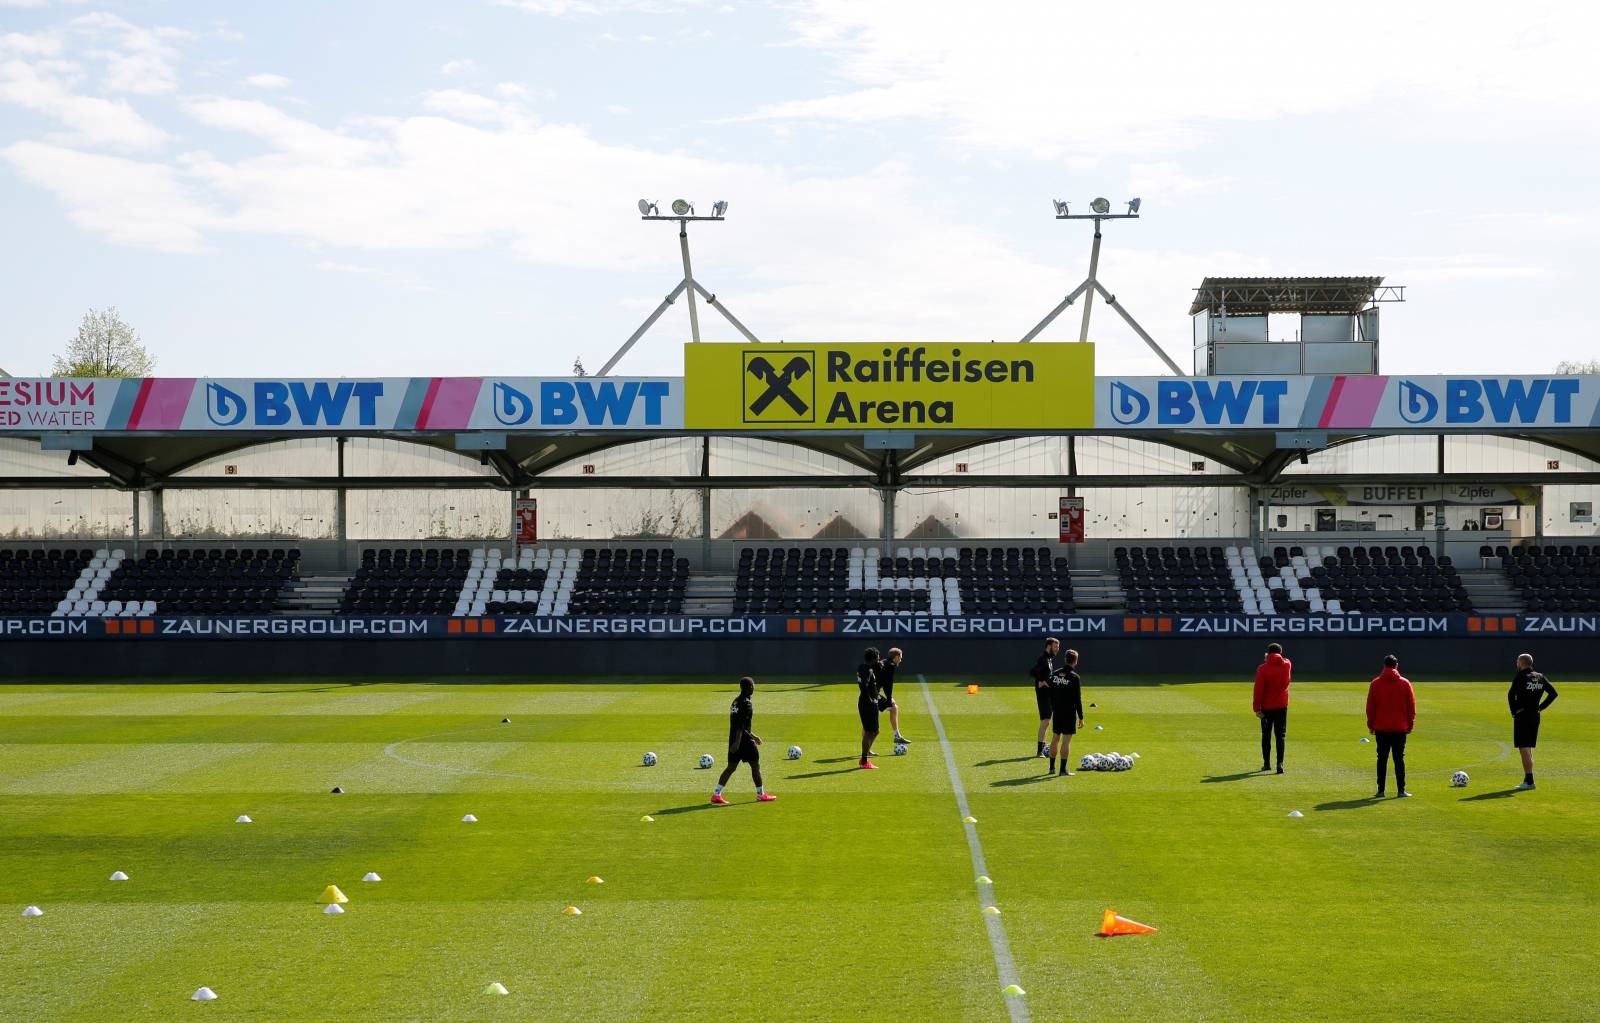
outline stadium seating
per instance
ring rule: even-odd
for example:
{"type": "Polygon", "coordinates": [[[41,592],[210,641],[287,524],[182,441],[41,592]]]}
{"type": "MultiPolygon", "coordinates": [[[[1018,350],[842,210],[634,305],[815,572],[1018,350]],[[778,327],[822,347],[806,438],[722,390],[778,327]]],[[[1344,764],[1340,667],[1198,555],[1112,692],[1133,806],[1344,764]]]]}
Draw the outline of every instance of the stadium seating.
{"type": "Polygon", "coordinates": [[[1225,556],[1244,614],[1471,612],[1471,601],[1449,557],[1436,558],[1426,546],[1275,546],[1270,555],[1258,556],[1254,548],[1226,548],[1225,556]]]}
{"type": "Polygon", "coordinates": [[[142,557],[129,557],[121,550],[97,551],[77,584],[56,609],[57,615],[98,617],[203,614],[255,614],[273,611],[283,588],[298,576],[299,549],[208,549],[168,548],[146,550],[142,557]]]}
{"type": "Polygon", "coordinates": [[[94,557],[92,550],[32,549],[0,549],[0,615],[48,615],[58,610],[63,597],[80,578],[94,557]]]}
{"type": "Polygon", "coordinates": [[[1483,557],[1498,557],[1500,566],[1513,587],[1519,590],[1526,610],[1537,612],[1586,612],[1600,610],[1600,549],[1582,544],[1524,545],[1510,548],[1503,546],[1492,552],[1486,546],[1479,551],[1483,557]]]}
{"type": "Polygon", "coordinates": [[[1221,547],[1185,547],[1165,546],[1119,547],[1113,553],[1120,584],[1126,595],[1127,611],[1138,614],[1208,613],[1213,614],[1239,613],[1245,609],[1241,590],[1233,585],[1230,570],[1237,561],[1237,549],[1228,548],[1229,554],[1221,547]]]}
{"type": "Polygon", "coordinates": [[[461,597],[471,558],[467,549],[367,548],[362,551],[362,563],[350,580],[341,599],[340,613],[367,615],[395,614],[434,615],[449,613],[461,597]]]}
{"type": "Polygon", "coordinates": [[[742,614],[946,615],[1069,612],[1073,610],[1072,588],[1066,558],[1053,558],[1049,548],[906,547],[885,554],[880,548],[804,547],[742,548],[735,581],[735,612],[742,614]]]}
{"type": "Polygon", "coordinates": [[[677,558],[672,548],[625,549],[586,549],[582,551],[566,610],[573,614],[681,614],[689,575],[689,561],[685,558],[677,558]]]}

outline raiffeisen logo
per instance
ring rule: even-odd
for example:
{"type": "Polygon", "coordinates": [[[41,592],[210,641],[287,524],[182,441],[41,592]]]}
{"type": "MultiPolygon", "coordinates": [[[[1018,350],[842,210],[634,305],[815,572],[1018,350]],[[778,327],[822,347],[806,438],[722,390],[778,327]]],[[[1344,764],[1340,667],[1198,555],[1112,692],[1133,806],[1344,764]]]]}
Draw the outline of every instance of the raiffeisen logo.
{"type": "Polygon", "coordinates": [[[492,401],[494,416],[499,423],[506,426],[517,426],[528,422],[532,417],[534,410],[532,399],[525,393],[505,383],[497,382],[493,385],[492,401]]]}
{"type": "Polygon", "coordinates": [[[1110,385],[1111,403],[1110,411],[1113,419],[1118,423],[1124,425],[1135,425],[1144,421],[1149,416],[1151,408],[1150,399],[1133,387],[1120,381],[1112,381],[1110,385]]]}
{"type": "Polygon", "coordinates": [[[1438,398],[1426,389],[1410,380],[1401,379],[1398,383],[1396,398],[1399,416],[1407,423],[1418,424],[1430,422],[1437,414],[1439,406],[1438,398]]]}

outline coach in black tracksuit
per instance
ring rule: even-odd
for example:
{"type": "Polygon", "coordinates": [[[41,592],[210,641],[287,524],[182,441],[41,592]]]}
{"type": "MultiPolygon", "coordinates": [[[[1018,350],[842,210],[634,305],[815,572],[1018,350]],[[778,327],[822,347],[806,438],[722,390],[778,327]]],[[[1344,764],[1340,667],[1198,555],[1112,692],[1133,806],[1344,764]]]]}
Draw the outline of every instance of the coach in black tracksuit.
{"type": "Polygon", "coordinates": [[[1053,637],[1045,639],[1043,651],[1029,671],[1029,675],[1034,683],[1039,721],[1035,756],[1042,758],[1046,756],[1047,750],[1046,736],[1052,719],[1052,707],[1050,680],[1055,673],[1054,658],[1060,650],[1060,641],[1053,637]]]}
{"type": "Polygon", "coordinates": [[[1517,671],[1511,682],[1508,694],[1508,705],[1514,720],[1514,744],[1520,753],[1525,776],[1517,791],[1535,789],[1533,751],[1536,746],[1542,713],[1557,697],[1557,691],[1545,675],[1533,669],[1533,657],[1525,652],[1517,658],[1517,671]]]}

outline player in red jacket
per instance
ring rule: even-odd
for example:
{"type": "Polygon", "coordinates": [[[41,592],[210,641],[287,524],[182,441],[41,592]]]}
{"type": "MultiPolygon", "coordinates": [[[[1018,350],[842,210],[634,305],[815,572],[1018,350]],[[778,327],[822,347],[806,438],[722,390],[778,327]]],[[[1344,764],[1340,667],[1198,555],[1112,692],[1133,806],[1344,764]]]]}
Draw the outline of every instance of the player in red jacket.
{"type": "Polygon", "coordinates": [[[1276,735],[1277,761],[1276,774],[1283,774],[1287,713],[1292,672],[1292,662],[1283,656],[1281,644],[1272,643],[1267,646],[1265,658],[1256,671],[1253,699],[1253,710],[1261,724],[1262,772],[1270,770],[1269,758],[1272,736],[1276,735]]]}
{"type": "Polygon", "coordinates": [[[1367,727],[1377,741],[1377,788],[1373,799],[1385,796],[1387,761],[1393,755],[1398,798],[1411,796],[1405,787],[1405,765],[1404,756],[1407,738],[1413,729],[1416,715],[1415,695],[1411,682],[1398,672],[1398,658],[1391,654],[1384,658],[1382,671],[1369,685],[1366,708],[1367,727]]]}

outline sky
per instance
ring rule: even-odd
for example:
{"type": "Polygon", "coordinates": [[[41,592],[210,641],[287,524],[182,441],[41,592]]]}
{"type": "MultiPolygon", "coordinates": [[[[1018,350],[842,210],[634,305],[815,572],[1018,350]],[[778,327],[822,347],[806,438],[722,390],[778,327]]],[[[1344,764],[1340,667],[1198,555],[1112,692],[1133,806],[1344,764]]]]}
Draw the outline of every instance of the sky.
{"type": "MultiPolygon", "coordinates": [[[[14,375],[44,374],[87,308],[117,307],[172,376],[563,375],[577,358],[597,370],[681,276],[672,226],[639,221],[636,200],[729,201],[728,220],[691,228],[695,276],[763,340],[1018,340],[1087,273],[1090,228],[1053,219],[1050,200],[1143,199],[1141,219],[1107,225],[1100,278],[1183,366],[1190,363],[1189,299],[1204,275],[1372,274],[1406,286],[1407,303],[1385,307],[1380,359],[1384,372],[1538,373],[1600,353],[1582,281],[1600,278],[1600,78],[1593,66],[1600,5],[1348,2],[1339,5],[805,0],[741,4],[684,0],[480,0],[219,4],[186,0],[0,0],[0,367],[14,375]]],[[[689,321],[681,299],[617,368],[619,374],[679,374],[689,321]]],[[[1091,328],[1100,373],[1164,372],[1143,344],[1101,305],[1091,328]]],[[[738,340],[732,328],[701,306],[705,340],[738,340]]],[[[1076,340],[1076,307],[1040,339],[1076,340]]]]}

